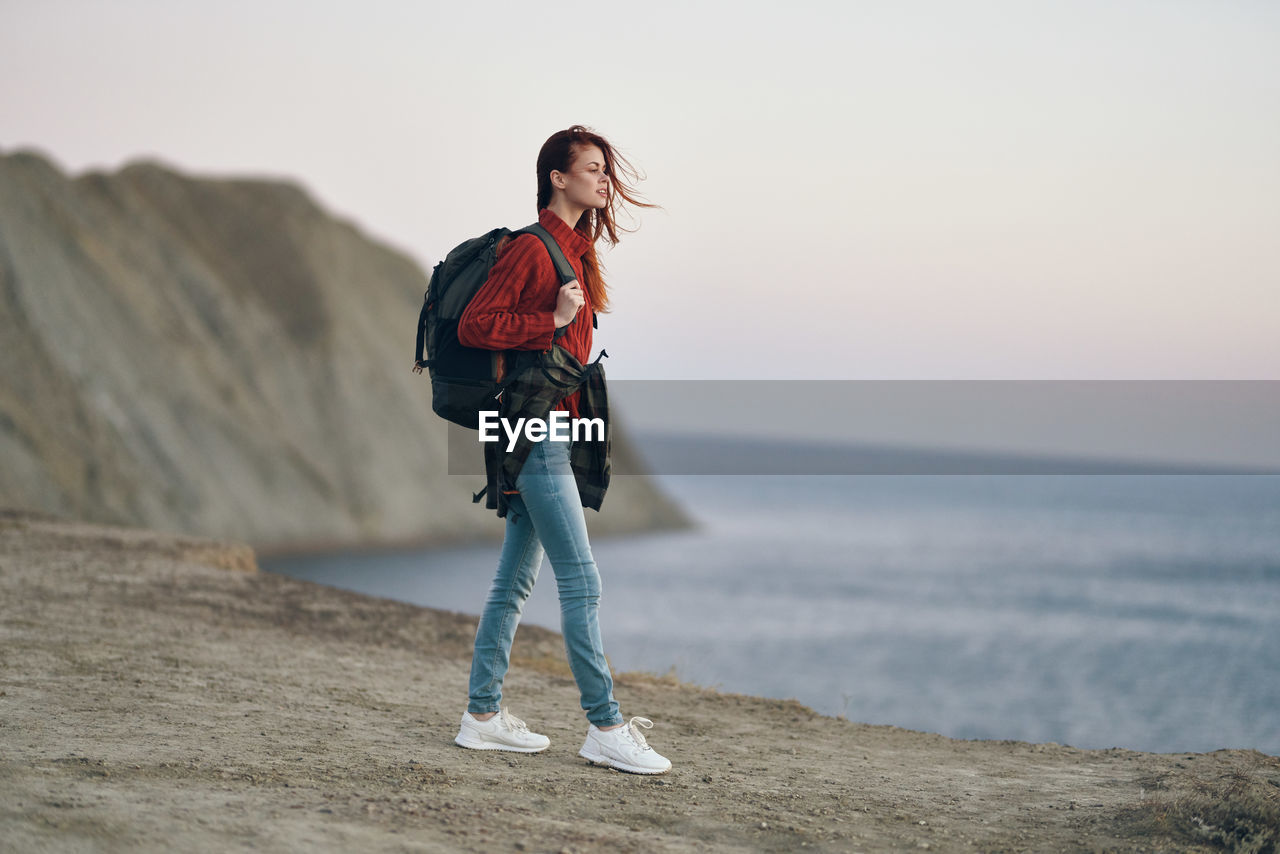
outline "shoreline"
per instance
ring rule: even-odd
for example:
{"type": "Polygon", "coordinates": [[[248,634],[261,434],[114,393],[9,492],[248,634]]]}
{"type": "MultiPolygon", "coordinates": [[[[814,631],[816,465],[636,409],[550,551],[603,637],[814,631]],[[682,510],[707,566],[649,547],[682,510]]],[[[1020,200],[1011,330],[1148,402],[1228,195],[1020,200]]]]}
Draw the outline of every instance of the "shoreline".
{"type": "MultiPolygon", "coordinates": [[[[305,542],[255,544],[251,547],[260,560],[290,560],[320,557],[415,554],[416,553],[501,545],[503,530],[500,522],[494,527],[491,535],[476,536],[470,535],[451,536],[436,534],[419,535],[397,539],[383,539],[356,541],[338,539],[328,540],[311,539],[305,542]]],[[[695,530],[698,524],[691,520],[681,524],[669,524],[646,529],[606,529],[592,532],[592,540],[604,541],[677,531],[695,530]]]]}
{"type": "Polygon", "coordinates": [[[723,693],[648,674],[619,673],[615,682],[624,713],[656,720],[650,739],[676,766],[661,778],[634,777],[587,765],[575,755],[585,729],[558,634],[523,625],[516,638],[507,698],[513,711],[552,738],[552,748],[537,756],[465,751],[451,744],[464,698],[475,618],[357,594],[261,572],[248,546],[0,512],[0,610],[4,641],[0,704],[0,846],[9,850],[136,849],[263,847],[282,850],[786,851],[1013,850],[1219,851],[1280,840],[1280,760],[1254,751],[1160,754],[999,741],[969,741],[821,716],[799,703],[723,693]]]}

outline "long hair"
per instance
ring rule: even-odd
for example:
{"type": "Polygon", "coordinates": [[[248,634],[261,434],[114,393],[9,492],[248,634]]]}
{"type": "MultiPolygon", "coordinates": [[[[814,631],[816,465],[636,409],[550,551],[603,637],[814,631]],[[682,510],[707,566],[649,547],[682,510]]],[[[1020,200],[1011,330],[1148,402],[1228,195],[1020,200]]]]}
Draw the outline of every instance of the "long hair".
{"type": "Polygon", "coordinates": [[[537,208],[539,212],[550,204],[552,196],[551,171],[568,172],[579,150],[592,145],[599,147],[605,159],[605,169],[610,179],[608,202],[604,209],[586,209],[574,227],[589,241],[590,246],[583,259],[583,287],[594,311],[607,312],[609,302],[603,271],[595,249],[596,241],[604,237],[611,246],[619,242],[619,232],[635,231],[618,225],[616,216],[624,202],[637,207],[652,208],[657,206],[644,200],[633,187],[643,177],[604,137],[581,125],[575,125],[551,135],[542,147],[537,158],[537,208]]]}

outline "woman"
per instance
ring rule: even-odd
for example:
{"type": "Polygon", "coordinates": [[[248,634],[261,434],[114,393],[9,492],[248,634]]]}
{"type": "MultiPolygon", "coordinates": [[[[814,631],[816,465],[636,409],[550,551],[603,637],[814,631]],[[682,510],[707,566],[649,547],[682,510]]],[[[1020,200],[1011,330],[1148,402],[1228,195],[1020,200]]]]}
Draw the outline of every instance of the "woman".
{"type": "MultiPolygon", "coordinates": [[[[545,554],[550,558],[557,582],[567,655],[590,726],[580,754],[592,763],[634,773],[661,774],[672,764],[648,745],[640,728],[652,728],[650,720],[636,717],[625,723],[613,696],[611,675],[604,655],[598,620],[600,577],[590,549],[581,497],[570,465],[571,443],[548,439],[533,444],[509,494],[504,494],[506,513],[505,537],[496,574],[478,626],[471,670],[468,705],[455,743],[468,748],[540,753],[550,742],[501,707],[501,690],[517,625],[545,554]]],[[[628,184],[637,174],[603,137],[577,125],[549,137],[537,159],[539,224],[551,234],[578,277],[562,287],[547,249],[536,235],[520,234],[503,249],[487,280],[459,320],[458,337],[462,345],[494,350],[547,351],[558,345],[585,366],[591,351],[594,313],[608,308],[607,292],[593,244],[603,236],[613,245],[619,240],[615,214],[622,201],[647,208],[628,184]]],[[[574,391],[558,407],[579,418],[579,391],[574,391]]]]}

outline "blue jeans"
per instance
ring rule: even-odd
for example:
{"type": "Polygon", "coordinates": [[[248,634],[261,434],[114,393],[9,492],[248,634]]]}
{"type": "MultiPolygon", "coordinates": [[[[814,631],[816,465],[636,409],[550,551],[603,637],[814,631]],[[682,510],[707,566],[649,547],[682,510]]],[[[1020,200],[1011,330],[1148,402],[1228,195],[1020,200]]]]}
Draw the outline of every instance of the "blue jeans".
{"type": "Polygon", "coordinates": [[[502,683],[508,669],[512,642],[526,601],[533,588],[545,553],[550,559],[558,587],[562,629],[569,664],[581,695],[581,703],[589,721],[600,728],[624,723],[613,695],[613,683],[603,650],[598,619],[601,579],[590,549],[584,513],[569,460],[570,442],[545,441],[535,443],[515,483],[520,494],[510,496],[504,540],[498,566],[477,630],[470,678],[468,711],[474,715],[500,710],[502,683]]]}

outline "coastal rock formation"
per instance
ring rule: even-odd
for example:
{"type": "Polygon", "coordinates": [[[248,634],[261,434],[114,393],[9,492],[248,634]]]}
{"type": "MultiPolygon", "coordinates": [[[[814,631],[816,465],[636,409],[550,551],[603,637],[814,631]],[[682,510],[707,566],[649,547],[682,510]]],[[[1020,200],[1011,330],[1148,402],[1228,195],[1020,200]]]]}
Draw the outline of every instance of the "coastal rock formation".
{"type": "MultiPolygon", "coordinates": [[[[449,476],[446,425],[431,413],[427,381],[411,373],[410,340],[427,277],[414,261],[325,212],[300,186],[277,181],[197,179],[152,162],[135,162],[112,174],[91,173],[71,178],[38,153],[0,154],[0,504],[92,521],[134,524],[184,533],[241,539],[265,548],[312,548],[498,536],[501,527],[494,514],[469,502],[483,476],[449,476]]],[[[590,514],[593,528],[604,533],[682,524],[681,514],[643,477],[618,478],[601,515],[590,514]]],[[[623,459],[630,453],[623,435],[614,444],[623,459]]]]}

